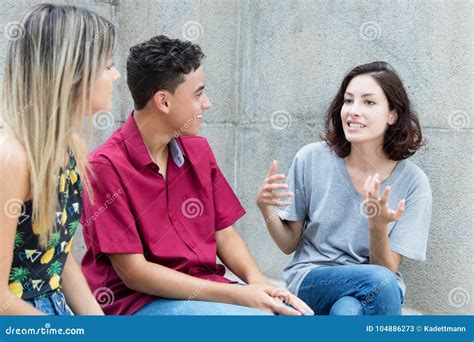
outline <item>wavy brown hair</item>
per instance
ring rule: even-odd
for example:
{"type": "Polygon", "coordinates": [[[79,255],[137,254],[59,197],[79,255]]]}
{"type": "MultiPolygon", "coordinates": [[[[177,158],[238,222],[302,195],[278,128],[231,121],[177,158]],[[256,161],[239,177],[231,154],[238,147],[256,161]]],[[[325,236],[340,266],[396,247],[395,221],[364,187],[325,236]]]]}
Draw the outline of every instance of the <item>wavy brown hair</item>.
{"type": "Polygon", "coordinates": [[[344,103],[344,95],[351,80],[355,77],[361,75],[370,75],[379,85],[382,89],[388,101],[389,109],[397,112],[397,118],[396,122],[388,127],[384,134],[383,146],[382,147],[385,154],[392,160],[400,160],[405,159],[413,155],[425,142],[422,136],[420,124],[416,114],[413,110],[406,91],[400,78],[391,65],[386,62],[379,61],[357,66],[350,71],[344,78],[337,94],[326,113],[325,128],[322,138],[327,144],[333,148],[339,157],[343,158],[349,155],[351,150],[351,146],[350,142],[346,140],[342,125],[341,114],[341,109],[344,103]]]}

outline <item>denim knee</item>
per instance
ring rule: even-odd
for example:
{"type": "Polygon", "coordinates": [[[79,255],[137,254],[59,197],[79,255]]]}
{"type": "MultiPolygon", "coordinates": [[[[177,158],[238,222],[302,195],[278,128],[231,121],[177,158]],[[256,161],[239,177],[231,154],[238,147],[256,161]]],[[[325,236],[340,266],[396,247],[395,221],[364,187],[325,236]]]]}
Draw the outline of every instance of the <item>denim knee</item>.
{"type": "Polygon", "coordinates": [[[401,290],[396,277],[388,268],[377,265],[370,265],[370,271],[367,275],[367,285],[365,298],[362,301],[362,305],[371,302],[375,302],[384,307],[383,310],[389,311],[381,314],[396,314],[401,312],[402,295],[401,290]]]}

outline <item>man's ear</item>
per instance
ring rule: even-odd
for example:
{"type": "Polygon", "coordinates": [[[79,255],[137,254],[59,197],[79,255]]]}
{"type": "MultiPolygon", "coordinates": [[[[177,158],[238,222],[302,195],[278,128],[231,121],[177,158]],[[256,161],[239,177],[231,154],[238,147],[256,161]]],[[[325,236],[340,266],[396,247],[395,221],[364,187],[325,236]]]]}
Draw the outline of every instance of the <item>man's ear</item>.
{"type": "Polygon", "coordinates": [[[169,94],[167,91],[163,91],[159,90],[161,91],[156,92],[154,96],[153,95],[153,100],[157,108],[161,111],[167,114],[170,112],[169,98],[169,94]]]}
{"type": "Polygon", "coordinates": [[[388,119],[388,123],[389,125],[393,125],[397,120],[398,119],[398,115],[396,111],[394,110],[392,110],[389,115],[388,119]]]}

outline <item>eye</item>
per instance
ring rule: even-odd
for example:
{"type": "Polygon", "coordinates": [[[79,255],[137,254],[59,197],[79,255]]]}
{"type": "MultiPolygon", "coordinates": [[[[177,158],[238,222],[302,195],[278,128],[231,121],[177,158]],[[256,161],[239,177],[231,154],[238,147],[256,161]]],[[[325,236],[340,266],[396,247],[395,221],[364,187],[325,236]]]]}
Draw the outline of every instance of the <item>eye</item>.
{"type": "Polygon", "coordinates": [[[344,103],[346,103],[347,104],[352,102],[352,100],[350,99],[344,99],[344,103]]]}
{"type": "Polygon", "coordinates": [[[367,103],[365,104],[367,104],[371,106],[377,104],[374,102],[369,100],[365,102],[367,103]]]}
{"type": "Polygon", "coordinates": [[[113,63],[108,66],[106,66],[107,71],[108,70],[110,70],[114,67],[114,63],[113,63]]]}

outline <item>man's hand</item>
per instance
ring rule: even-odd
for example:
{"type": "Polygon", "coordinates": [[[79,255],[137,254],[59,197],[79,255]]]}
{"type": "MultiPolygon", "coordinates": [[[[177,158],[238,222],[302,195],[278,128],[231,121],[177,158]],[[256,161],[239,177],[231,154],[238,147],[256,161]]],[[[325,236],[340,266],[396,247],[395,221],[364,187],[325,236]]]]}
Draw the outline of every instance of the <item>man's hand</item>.
{"type": "Polygon", "coordinates": [[[242,305],[257,308],[267,312],[276,313],[280,315],[314,315],[314,312],[302,300],[285,290],[272,285],[252,284],[243,286],[238,285],[239,304],[242,305]]]}

